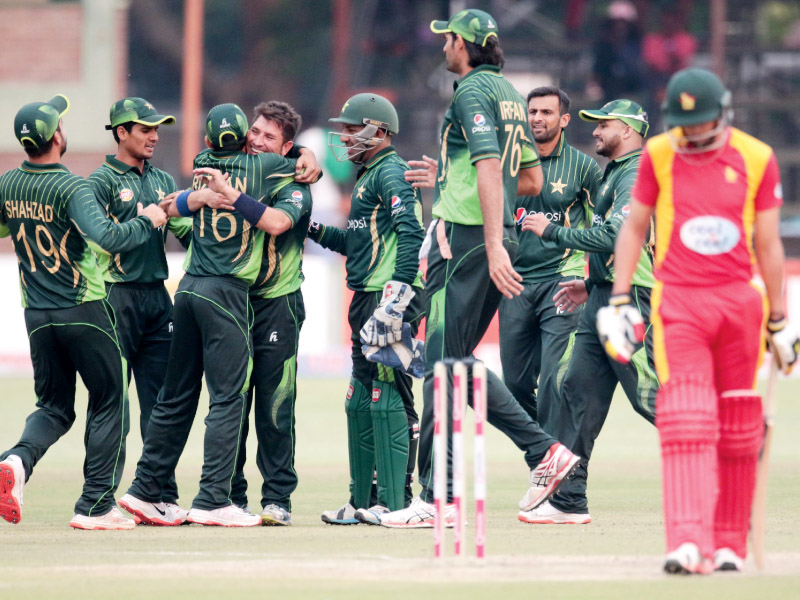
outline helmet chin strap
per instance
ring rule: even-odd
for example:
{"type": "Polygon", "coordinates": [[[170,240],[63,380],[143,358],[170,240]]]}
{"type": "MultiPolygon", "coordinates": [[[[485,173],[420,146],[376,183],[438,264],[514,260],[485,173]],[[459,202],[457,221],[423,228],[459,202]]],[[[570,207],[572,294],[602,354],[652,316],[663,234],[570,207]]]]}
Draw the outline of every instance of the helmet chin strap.
{"type": "Polygon", "coordinates": [[[377,133],[381,128],[374,124],[366,124],[362,130],[356,133],[351,134],[347,134],[340,132],[329,132],[329,147],[343,150],[341,153],[333,152],[338,162],[350,161],[356,164],[363,164],[364,160],[364,153],[381,143],[383,138],[378,137],[377,133]],[[349,147],[341,141],[343,136],[350,137],[358,142],[349,147]],[[338,137],[339,145],[333,142],[338,137]]]}
{"type": "Polygon", "coordinates": [[[673,149],[676,153],[686,155],[695,155],[702,154],[719,149],[726,143],[726,131],[732,119],[732,109],[727,108],[722,110],[719,117],[716,121],[716,125],[710,130],[702,133],[690,135],[684,135],[682,127],[677,127],[667,130],[667,134],[673,149]]]}

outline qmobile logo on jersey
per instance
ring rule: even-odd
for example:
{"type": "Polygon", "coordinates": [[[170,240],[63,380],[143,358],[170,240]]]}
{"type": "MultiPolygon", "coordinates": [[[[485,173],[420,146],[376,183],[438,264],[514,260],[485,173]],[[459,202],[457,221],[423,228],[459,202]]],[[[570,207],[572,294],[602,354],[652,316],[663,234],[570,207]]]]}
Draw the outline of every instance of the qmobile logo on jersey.
{"type": "Polygon", "coordinates": [[[398,208],[401,204],[401,198],[398,196],[393,196],[391,199],[391,208],[394,208],[392,209],[398,208]]]}
{"type": "Polygon", "coordinates": [[[124,188],[119,191],[120,200],[124,202],[128,202],[133,199],[134,194],[132,190],[127,188],[124,188]]]}
{"type": "Polygon", "coordinates": [[[517,225],[521,225],[524,221],[527,215],[527,214],[524,208],[517,208],[515,216],[515,220],[517,225]]]}
{"type": "Polygon", "coordinates": [[[699,254],[709,256],[724,254],[729,252],[735,248],[741,237],[738,227],[731,221],[723,217],[710,215],[692,218],[682,225],[680,231],[681,242],[688,248],[699,254]]]}

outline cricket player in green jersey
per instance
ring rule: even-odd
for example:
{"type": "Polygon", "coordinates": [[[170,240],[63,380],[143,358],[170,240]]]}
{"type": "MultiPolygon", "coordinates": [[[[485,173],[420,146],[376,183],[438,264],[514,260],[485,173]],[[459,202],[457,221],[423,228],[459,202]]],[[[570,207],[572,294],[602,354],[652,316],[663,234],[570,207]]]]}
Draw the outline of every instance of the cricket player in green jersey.
{"type": "MultiPolygon", "coordinates": [[[[295,182],[281,188],[271,204],[273,227],[266,232],[263,256],[259,273],[249,292],[252,313],[253,367],[248,397],[247,412],[254,406],[254,420],[258,443],[256,462],[263,479],[261,490],[262,521],[266,525],[291,526],[291,495],[297,487],[298,479],[294,468],[297,356],[300,332],[305,318],[305,310],[301,288],[304,278],[302,270],[303,251],[311,214],[312,198],[308,185],[295,182]]],[[[246,151],[251,154],[270,152],[295,158],[297,151],[294,138],[302,123],[300,115],[286,102],[270,101],[255,106],[253,120],[247,135],[246,151]]],[[[247,484],[243,472],[246,455],[243,445],[238,457],[237,473],[233,486],[233,502],[241,506],[247,506],[247,484]]],[[[222,190],[231,201],[239,194],[226,182],[222,182],[222,190]]],[[[245,419],[243,438],[247,436],[249,421],[245,419]]]]}
{"type": "MultiPolygon", "coordinates": [[[[166,228],[153,232],[147,244],[127,252],[98,256],[104,277],[108,301],[114,310],[117,331],[122,349],[135,378],[140,410],[140,431],[144,440],[147,424],[165,378],[172,330],[172,302],[164,284],[168,274],[165,246],[167,231],[171,231],[188,247],[192,223],[190,218],[170,218],[166,228]]],[[[117,147],[116,154],[107,156],[104,163],[88,179],[107,216],[116,222],[126,222],[136,216],[135,203],[157,204],[177,189],[172,176],[150,164],[157,141],[159,125],[172,125],[175,121],[174,116],[160,115],[150,103],[141,98],[125,98],[114,103],[110,110],[110,124],[105,127],[112,131],[117,147]]],[[[187,513],[177,505],[178,491],[173,474],[166,486],[162,501],[184,519],[187,513]]]]}
{"type": "MultiPolygon", "coordinates": [[[[248,316],[248,290],[257,277],[261,264],[264,235],[256,226],[268,207],[252,199],[271,198],[279,189],[292,181],[296,162],[273,154],[250,155],[242,152],[248,129],[247,118],[235,104],[222,104],[211,109],[206,120],[206,144],[210,147],[195,158],[194,168],[216,169],[230,176],[230,183],[236,190],[252,196],[246,209],[234,202],[235,212],[203,206],[193,214],[192,242],[186,265],[186,272],[176,294],[173,315],[174,328],[165,383],[151,417],[134,481],[119,504],[143,521],[161,525],[174,525],[181,522],[161,500],[164,488],[184,448],[197,409],[204,371],[210,398],[209,413],[205,420],[204,461],[198,493],[186,520],[199,524],[237,527],[261,525],[261,516],[247,513],[233,503],[231,495],[246,408],[246,399],[252,365],[252,352],[248,316]]],[[[189,205],[190,191],[180,194],[172,206],[184,215],[192,214],[189,205]]],[[[197,174],[194,180],[195,190],[206,186],[208,174],[197,174]]]]}
{"type": "Polygon", "coordinates": [[[589,252],[589,278],[567,282],[556,296],[555,302],[566,310],[587,303],[579,321],[571,358],[563,384],[563,394],[558,438],[583,458],[574,475],[551,501],[537,509],[520,512],[519,519],[524,522],[538,524],[565,523],[587,523],[591,521],[586,494],[588,462],[595,442],[606,418],[617,383],[621,384],[633,408],[649,422],[654,424],[656,395],[659,386],[653,362],[652,339],[649,323],[651,290],[655,282],[652,270],[653,254],[653,239],[647,239],[639,259],[630,294],[648,326],[644,346],[634,353],[630,362],[624,365],[609,358],[597,335],[596,312],[608,304],[614,279],[614,246],[618,232],[629,212],[631,189],[635,180],[643,142],[649,126],[646,114],[640,105],[627,99],[611,101],[598,110],[580,110],[581,119],[597,123],[594,133],[597,153],[610,159],[600,183],[591,229],[580,230],[555,224],[541,215],[529,215],[521,227],[564,250],[572,248],[589,252]]]}
{"type": "MultiPolygon", "coordinates": [[[[400,528],[432,527],[434,517],[432,475],[433,407],[433,367],[438,360],[470,358],[498,308],[501,296],[511,297],[522,293],[521,277],[511,266],[518,247],[513,214],[517,194],[538,195],[542,186],[542,172],[537,154],[529,140],[525,101],[500,72],[505,61],[499,44],[497,23],[488,13],[470,8],[457,13],[448,21],[433,21],[430,29],[445,36],[446,69],[459,75],[452,102],[443,122],[432,216],[437,219],[429,256],[427,277],[424,405],[418,471],[423,490],[407,509],[380,516],[381,525],[400,528]]],[[[524,451],[531,476],[531,486],[519,505],[525,509],[535,508],[552,495],[579,459],[539,427],[495,374],[488,372],[487,389],[488,420],[524,451]]],[[[454,523],[454,506],[450,504],[444,517],[445,523],[454,523]]],[[[452,498],[451,479],[448,483],[448,501],[452,498]]]]}
{"type": "MultiPolygon", "coordinates": [[[[523,408],[550,434],[556,435],[560,409],[560,387],[569,362],[575,332],[581,311],[566,311],[554,305],[553,298],[562,282],[583,278],[585,266],[584,251],[558,248],[554,242],[546,242],[531,232],[521,231],[519,235],[519,251],[514,263],[515,270],[522,275],[524,291],[519,296],[501,301],[499,311],[500,353],[505,383],[523,408]]],[[[564,227],[583,229],[591,225],[592,206],[602,174],[596,161],[568,144],[564,133],[570,121],[569,107],[570,99],[563,90],[548,86],[533,89],[528,95],[528,119],[544,173],[544,185],[539,195],[517,197],[516,220],[518,228],[528,215],[542,214],[552,222],[564,227]]]]}
{"type": "Polygon", "coordinates": [[[418,417],[413,403],[412,378],[403,370],[367,360],[362,346],[366,344],[385,347],[399,341],[404,322],[415,335],[421,316],[423,287],[418,255],[424,236],[421,207],[416,190],[405,181],[404,173],[409,167],[392,146],[392,137],[399,132],[399,120],[392,102],[377,94],[363,93],[347,99],[339,116],[329,120],[340,125],[342,131],[330,133],[329,144],[338,161],[348,160],[360,166],[352,195],[347,230],[311,222],[309,237],[321,245],[346,256],[347,287],[354,292],[348,315],[351,332],[353,369],[345,403],[351,479],[349,500],[341,509],[322,512],[322,520],[328,524],[345,525],[359,523],[376,524],[380,513],[404,508],[411,499],[411,485],[418,432],[418,417]],[[377,470],[377,489],[373,489],[373,474],[377,470]]]}
{"type": "Polygon", "coordinates": [[[21,437],[15,446],[0,455],[0,516],[12,523],[20,522],[24,483],[47,450],[70,429],[76,417],[74,408],[76,373],[80,375],[89,393],[85,439],[84,485],[70,525],[78,529],[132,529],[136,524],[117,510],[114,495],[121,478],[125,457],[125,439],[129,429],[127,395],[127,368],[114,325],[113,312],[106,301],[102,273],[87,242],[104,253],[126,252],[149,242],[154,229],[163,226],[167,217],[158,205],[138,206],[134,218],[116,225],[105,217],[90,187],[59,162],[68,145],[62,118],[70,106],[66,96],[58,95],[47,102],[28,103],[17,112],[14,123],[15,134],[29,157],[21,166],[0,176],[0,236],[11,236],[19,260],[20,284],[33,366],[37,409],[28,417],[21,437]]]}

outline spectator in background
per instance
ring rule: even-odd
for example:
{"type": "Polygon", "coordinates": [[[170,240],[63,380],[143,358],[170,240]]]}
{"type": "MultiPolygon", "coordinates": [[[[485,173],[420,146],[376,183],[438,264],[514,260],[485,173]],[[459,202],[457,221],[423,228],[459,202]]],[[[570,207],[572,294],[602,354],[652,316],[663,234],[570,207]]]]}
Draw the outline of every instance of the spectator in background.
{"type": "Polygon", "coordinates": [[[658,22],[661,26],[660,31],[650,32],[645,35],[643,43],[642,56],[647,67],[654,104],[659,105],[663,101],[667,82],[673,73],[689,67],[697,48],[697,42],[694,36],[685,29],[685,18],[679,10],[671,9],[664,12],[658,22]]]}
{"type": "Polygon", "coordinates": [[[622,97],[639,99],[646,90],[646,76],[643,69],[642,56],[642,39],[638,19],[638,13],[634,5],[626,0],[616,0],[609,5],[606,18],[599,28],[599,36],[594,45],[593,77],[587,88],[587,93],[592,100],[605,102],[622,97]]]}

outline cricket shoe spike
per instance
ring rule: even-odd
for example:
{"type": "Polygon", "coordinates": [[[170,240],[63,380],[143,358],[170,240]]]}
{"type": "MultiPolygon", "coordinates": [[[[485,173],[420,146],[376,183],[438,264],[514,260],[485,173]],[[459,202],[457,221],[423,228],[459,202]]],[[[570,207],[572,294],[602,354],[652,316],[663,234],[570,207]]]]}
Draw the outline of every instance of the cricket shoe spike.
{"type": "Polygon", "coordinates": [[[136,524],[134,520],[126,517],[120,512],[118,508],[114,507],[106,514],[99,516],[88,516],[75,513],[69,524],[73,529],[90,530],[131,530],[135,528],[136,524]]]}
{"type": "Polygon", "coordinates": [[[130,494],[125,494],[119,499],[118,504],[128,512],[134,515],[135,519],[138,524],[155,526],[174,526],[181,525],[185,519],[174,514],[167,504],[161,502],[157,503],[153,503],[137,498],[130,494]]]}
{"type": "Polygon", "coordinates": [[[10,455],[0,463],[0,516],[7,521],[13,524],[19,523],[21,519],[21,507],[23,503],[23,490],[25,482],[25,471],[20,457],[14,454],[10,455]]]}
{"type": "Polygon", "coordinates": [[[563,445],[556,441],[549,449],[538,466],[530,471],[530,487],[523,498],[519,501],[519,506],[522,511],[529,511],[538,507],[555,494],[561,484],[571,475],[578,465],[580,458],[572,453],[563,445]]]}
{"type": "Polygon", "coordinates": [[[215,509],[208,510],[193,508],[188,512],[187,520],[192,523],[210,526],[233,527],[250,527],[262,525],[262,519],[261,515],[254,515],[235,505],[229,505],[215,509]]]}
{"type": "Polygon", "coordinates": [[[524,523],[533,524],[587,524],[591,522],[591,517],[589,513],[569,513],[558,510],[548,502],[544,502],[539,507],[529,511],[520,511],[518,515],[518,520],[524,523]]]}
{"type": "MultiPolygon", "coordinates": [[[[390,528],[430,528],[434,527],[435,513],[434,505],[423,501],[418,495],[411,503],[409,507],[395,511],[385,513],[380,516],[380,525],[390,528]]],[[[456,517],[455,504],[451,503],[446,505],[444,518],[446,527],[451,528],[454,526],[456,517]]]]}
{"type": "Polygon", "coordinates": [[[686,575],[691,574],[709,574],[712,568],[710,563],[706,558],[702,556],[696,544],[689,542],[682,544],[676,549],[666,555],[663,568],[666,573],[686,575]]]}
{"type": "Polygon", "coordinates": [[[387,507],[380,505],[375,505],[366,510],[364,508],[356,510],[355,514],[355,518],[361,523],[369,525],[380,525],[380,519],[381,515],[386,514],[390,512],[387,507]]]}
{"type": "Polygon", "coordinates": [[[335,510],[325,511],[321,514],[322,521],[328,524],[335,525],[352,525],[360,523],[355,516],[356,510],[354,506],[348,502],[339,509],[335,510]]]}
{"type": "Polygon", "coordinates": [[[714,554],[714,571],[723,571],[742,572],[744,565],[744,560],[740,557],[730,548],[718,548],[714,554]]]}
{"type": "Polygon", "coordinates": [[[284,508],[275,504],[268,504],[262,511],[261,516],[263,524],[267,526],[288,526],[292,524],[291,513],[284,508]]]}

